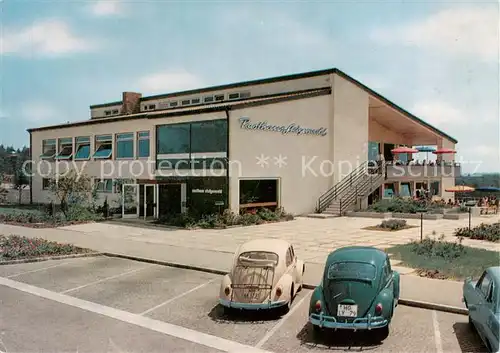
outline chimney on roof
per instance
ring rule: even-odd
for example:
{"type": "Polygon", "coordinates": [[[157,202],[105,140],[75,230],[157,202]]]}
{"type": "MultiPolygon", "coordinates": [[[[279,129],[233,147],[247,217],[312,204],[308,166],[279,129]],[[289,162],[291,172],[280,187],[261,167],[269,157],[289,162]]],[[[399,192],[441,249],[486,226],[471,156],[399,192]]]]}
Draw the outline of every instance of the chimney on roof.
{"type": "Polygon", "coordinates": [[[141,93],[129,92],[123,92],[122,105],[122,109],[121,114],[127,115],[130,114],[139,113],[140,111],[140,99],[142,98],[142,94],[141,93]]]}

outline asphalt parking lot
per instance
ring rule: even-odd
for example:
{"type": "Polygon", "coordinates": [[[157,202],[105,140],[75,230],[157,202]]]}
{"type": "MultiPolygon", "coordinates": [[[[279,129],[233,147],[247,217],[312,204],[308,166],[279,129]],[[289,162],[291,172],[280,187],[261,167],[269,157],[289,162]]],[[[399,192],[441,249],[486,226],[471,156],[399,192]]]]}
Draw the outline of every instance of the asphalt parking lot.
{"type": "Polygon", "coordinates": [[[295,352],[352,351],[369,350],[375,352],[478,352],[485,351],[477,336],[468,326],[466,316],[398,306],[392,323],[390,336],[381,344],[375,343],[367,335],[325,332],[320,338],[313,338],[312,329],[307,322],[310,291],[302,289],[288,314],[280,318],[274,313],[233,314],[227,317],[216,303],[221,277],[217,275],[109,257],[94,257],[0,266],[0,351],[7,352],[197,352],[295,352]]]}

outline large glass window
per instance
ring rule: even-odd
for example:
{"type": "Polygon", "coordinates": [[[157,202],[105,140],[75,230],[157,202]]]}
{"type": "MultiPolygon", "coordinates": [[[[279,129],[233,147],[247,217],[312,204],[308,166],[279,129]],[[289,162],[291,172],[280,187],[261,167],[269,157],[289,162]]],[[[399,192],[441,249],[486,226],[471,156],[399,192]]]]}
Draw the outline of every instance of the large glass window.
{"type": "Polygon", "coordinates": [[[124,133],[116,135],[116,159],[133,158],[134,156],[134,133],[124,133]]]}
{"type": "Polygon", "coordinates": [[[369,141],[368,146],[368,160],[371,161],[376,161],[379,154],[379,144],[380,143],[376,142],[369,141]]]}
{"type": "Polygon", "coordinates": [[[157,154],[174,154],[189,153],[190,145],[190,123],[184,123],[182,124],[174,124],[158,126],[157,129],[157,154]]]}
{"type": "Polygon", "coordinates": [[[240,180],[239,190],[240,194],[240,209],[244,210],[250,208],[254,208],[263,207],[272,209],[278,206],[278,179],[259,179],[257,180],[240,180]]]}
{"type": "Polygon", "coordinates": [[[76,151],[75,155],[75,159],[88,159],[90,156],[90,137],[76,137],[75,142],[75,151],[76,151]]]}
{"type": "Polygon", "coordinates": [[[218,152],[227,152],[227,120],[223,119],[221,120],[216,120],[191,123],[191,153],[218,152]]]}
{"type": "Polygon", "coordinates": [[[96,188],[97,192],[104,193],[112,193],[113,191],[113,180],[111,179],[97,179],[97,177],[94,181],[94,184],[96,188]]]}
{"type": "Polygon", "coordinates": [[[99,159],[106,159],[111,158],[112,152],[112,135],[97,135],[95,138],[95,152],[93,156],[94,158],[99,159]]]}
{"type": "Polygon", "coordinates": [[[337,262],[339,263],[334,263],[329,266],[327,274],[327,279],[355,279],[374,280],[376,277],[376,269],[374,265],[370,263],[356,262],[337,262]]]}
{"type": "Polygon", "coordinates": [[[42,141],[42,154],[40,157],[43,159],[49,159],[54,158],[54,157],[56,153],[56,139],[48,139],[42,141]]]}
{"type": "Polygon", "coordinates": [[[150,155],[150,136],[149,131],[142,131],[137,133],[137,156],[140,158],[149,157],[150,155]]]}
{"type": "Polygon", "coordinates": [[[406,197],[408,197],[412,195],[410,185],[410,183],[401,183],[401,187],[400,194],[399,196],[406,197]]]}

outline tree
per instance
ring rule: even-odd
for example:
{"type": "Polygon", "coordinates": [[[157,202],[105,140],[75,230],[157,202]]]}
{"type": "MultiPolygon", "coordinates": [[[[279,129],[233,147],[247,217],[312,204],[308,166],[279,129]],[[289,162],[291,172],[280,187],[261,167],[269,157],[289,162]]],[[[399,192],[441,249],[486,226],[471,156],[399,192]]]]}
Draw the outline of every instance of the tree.
{"type": "Polygon", "coordinates": [[[24,169],[23,169],[22,165],[16,165],[16,167],[14,171],[13,180],[13,188],[18,191],[18,203],[21,204],[22,202],[22,193],[25,188],[29,186],[30,182],[29,178],[26,174],[24,169]]]}
{"type": "Polygon", "coordinates": [[[51,179],[49,188],[55,195],[60,203],[62,212],[67,216],[68,207],[68,201],[71,200],[75,201],[87,196],[92,192],[91,183],[91,179],[87,176],[83,174],[79,174],[74,170],[70,170],[68,173],[59,175],[52,179],[51,179]]]}

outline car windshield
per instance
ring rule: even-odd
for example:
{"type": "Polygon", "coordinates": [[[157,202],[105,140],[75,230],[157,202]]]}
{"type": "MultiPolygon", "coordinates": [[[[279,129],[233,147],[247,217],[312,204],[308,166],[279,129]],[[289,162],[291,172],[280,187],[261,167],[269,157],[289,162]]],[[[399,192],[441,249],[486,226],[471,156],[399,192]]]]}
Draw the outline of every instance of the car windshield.
{"type": "Polygon", "coordinates": [[[246,266],[270,266],[268,265],[275,266],[278,264],[278,256],[276,253],[261,251],[252,251],[250,252],[245,252],[240,254],[238,258],[238,264],[246,266]]]}
{"type": "Polygon", "coordinates": [[[376,275],[376,268],[373,264],[361,262],[338,262],[330,265],[328,269],[327,276],[328,279],[356,279],[367,280],[371,281],[375,279],[376,275]]]}

